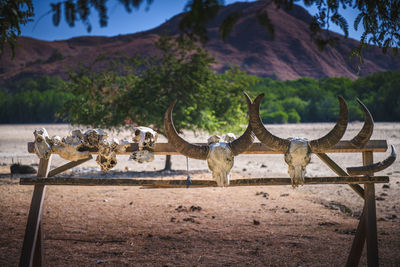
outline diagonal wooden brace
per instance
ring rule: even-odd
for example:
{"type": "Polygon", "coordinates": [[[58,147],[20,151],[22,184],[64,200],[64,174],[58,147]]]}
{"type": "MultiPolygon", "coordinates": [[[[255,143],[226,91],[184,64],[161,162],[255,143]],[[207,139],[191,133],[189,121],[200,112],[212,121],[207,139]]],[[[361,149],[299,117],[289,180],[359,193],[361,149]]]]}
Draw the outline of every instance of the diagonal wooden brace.
{"type": "MultiPolygon", "coordinates": [[[[42,233],[43,235],[42,218],[42,209],[45,195],[46,185],[34,185],[34,189],[30,208],[27,223],[20,259],[19,266],[40,266],[44,265],[43,248],[43,240],[42,233]]],[[[49,159],[40,159],[39,167],[37,177],[47,177],[49,170],[51,159],[51,155],[49,159]]]]}

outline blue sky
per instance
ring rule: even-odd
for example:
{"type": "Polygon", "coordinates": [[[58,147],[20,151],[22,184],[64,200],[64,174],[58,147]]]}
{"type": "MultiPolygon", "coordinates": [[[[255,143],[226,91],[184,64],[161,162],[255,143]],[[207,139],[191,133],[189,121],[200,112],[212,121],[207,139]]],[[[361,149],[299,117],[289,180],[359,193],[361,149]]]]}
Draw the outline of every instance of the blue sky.
{"type": "MultiPolygon", "coordinates": [[[[52,14],[45,15],[50,9],[50,3],[57,3],[61,0],[33,0],[35,16],[34,21],[22,26],[22,35],[48,41],[69,39],[70,38],[84,35],[99,36],[113,36],[121,34],[130,34],[151,29],[163,23],[175,15],[182,12],[188,0],[154,0],[147,10],[146,3],[142,4],[138,10],[134,10],[130,13],[126,12],[125,8],[116,1],[108,0],[108,16],[109,18],[107,27],[100,28],[96,11],[92,11],[90,17],[90,21],[92,25],[92,31],[88,33],[85,26],[79,21],[76,22],[74,27],[69,27],[66,23],[63,14],[59,26],[54,26],[52,20],[52,14]]],[[[349,37],[359,40],[361,33],[354,31],[353,24],[354,19],[357,14],[355,10],[347,9],[342,11],[343,16],[346,18],[349,24],[349,37]]],[[[332,25],[329,29],[344,34],[339,28],[332,25]]],[[[312,14],[316,13],[316,8],[312,8],[304,7],[312,14]]],[[[225,5],[230,4],[239,1],[231,0],[225,0],[225,5]]]]}

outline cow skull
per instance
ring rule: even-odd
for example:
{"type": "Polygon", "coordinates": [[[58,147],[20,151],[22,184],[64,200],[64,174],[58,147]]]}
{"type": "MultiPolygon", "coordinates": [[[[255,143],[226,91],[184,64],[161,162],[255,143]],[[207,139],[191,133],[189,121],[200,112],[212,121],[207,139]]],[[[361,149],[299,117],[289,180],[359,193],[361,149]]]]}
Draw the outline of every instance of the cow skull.
{"type": "Polygon", "coordinates": [[[229,185],[230,171],[234,162],[234,156],[244,152],[254,141],[254,135],[249,124],[243,135],[236,139],[233,134],[224,135],[222,139],[218,136],[211,136],[208,140],[208,145],[203,145],[191,144],[189,143],[179,136],[173,124],[172,117],[172,111],[176,101],[169,106],[169,107],[165,114],[164,121],[165,132],[169,142],[176,150],[178,152],[188,157],[198,159],[207,160],[209,168],[212,172],[212,175],[218,186],[225,186],[229,185]]]}
{"type": "Polygon", "coordinates": [[[40,128],[42,129],[35,130],[33,133],[35,137],[34,146],[34,150],[37,156],[41,159],[49,159],[52,152],[51,146],[49,143],[50,139],[46,129],[44,128],[40,128]]]}
{"type": "MultiPolygon", "coordinates": [[[[311,153],[324,153],[326,149],[330,148],[337,144],[343,136],[346,130],[348,121],[348,112],[347,105],[342,97],[338,97],[340,108],[338,119],[333,129],[323,137],[309,141],[303,138],[295,138],[283,139],[276,136],[269,132],[264,126],[260,118],[259,112],[260,104],[264,94],[259,95],[253,103],[247,94],[245,94],[249,109],[250,123],[255,135],[264,145],[273,150],[283,152],[285,160],[288,165],[288,173],[291,178],[293,187],[304,184],[306,171],[306,167],[309,163],[311,153]]],[[[373,120],[368,110],[360,100],[357,100],[364,114],[364,118],[365,122],[363,127],[357,135],[349,142],[355,147],[363,147],[371,137],[373,129],[373,120]]]]}
{"type": "Polygon", "coordinates": [[[154,160],[154,153],[155,141],[156,143],[158,137],[158,133],[152,129],[147,127],[139,126],[140,127],[135,127],[133,128],[134,136],[132,140],[136,143],[138,143],[138,146],[139,150],[135,151],[131,154],[130,159],[132,159],[140,163],[146,162],[150,162],[154,160]]]}
{"type": "Polygon", "coordinates": [[[311,152],[316,153],[322,153],[327,149],[333,146],[340,141],[346,130],[348,121],[348,111],[347,106],[343,98],[339,97],[340,111],[336,125],[328,134],[321,138],[309,141],[307,139],[299,138],[295,138],[283,139],[272,134],[265,128],[260,118],[259,113],[260,104],[264,94],[258,96],[253,103],[247,94],[245,92],[245,96],[248,104],[250,120],[250,123],[255,135],[265,146],[275,151],[283,152],[285,160],[288,165],[288,172],[291,179],[292,186],[296,187],[300,184],[304,184],[306,171],[306,167],[310,161],[311,152]]]}
{"type": "Polygon", "coordinates": [[[309,163],[311,159],[311,151],[308,144],[308,140],[301,138],[290,138],[289,149],[285,152],[284,157],[285,161],[288,165],[288,173],[291,178],[292,186],[295,187],[299,184],[304,184],[304,180],[306,172],[306,167],[309,163]]]}
{"type": "MultiPolygon", "coordinates": [[[[221,137],[215,135],[208,138],[209,154],[207,160],[208,166],[212,173],[213,178],[216,182],[218,186],[228,186],[230,179],[230,170],[232,169],[234,162],[234,155],[229,145],[229,142],[230,138],[226,138],[228,135],[224,135],[225,138],[221,140],[221,137]]],[[[235,137],[232,141],[236,139],[235,137]]]]}

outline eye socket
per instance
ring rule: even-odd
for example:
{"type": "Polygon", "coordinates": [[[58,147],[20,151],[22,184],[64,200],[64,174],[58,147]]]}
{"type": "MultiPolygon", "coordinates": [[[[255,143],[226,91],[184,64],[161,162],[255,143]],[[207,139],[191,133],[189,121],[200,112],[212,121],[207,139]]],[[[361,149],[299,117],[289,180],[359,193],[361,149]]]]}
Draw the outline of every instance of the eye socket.
{"type": "Polygon", "coordinates": [[[146,140],[147,139],[151,138],[151,135],[148,131],[145,135],[146,140]]]}
{"type": "Polygon", "coordinates": [[[136,130],[135,133],[136,137],[137,136],[140,134],[140,130],[136,130]]]}

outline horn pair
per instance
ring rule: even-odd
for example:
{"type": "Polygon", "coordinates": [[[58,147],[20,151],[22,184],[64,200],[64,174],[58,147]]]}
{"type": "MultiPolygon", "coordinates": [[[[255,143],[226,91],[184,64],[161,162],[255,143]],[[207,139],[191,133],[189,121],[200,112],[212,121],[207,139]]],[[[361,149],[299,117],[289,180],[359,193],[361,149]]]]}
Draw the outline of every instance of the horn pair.
{"type": "MultiPolygon", "coordinates": [[[[209,151],[209,147],[206,145],[198,145],[189,143],[179,136],[174,126],[172,118],[172,112],[176,103],[176,99],[169,107],[165,113],[164,122],[165,133],[168,140],[175,148],[178,152],[188,157],[197,159],[206,160],[208,156],[209,151]]],[[[229,146],[234,156],[238,155],[246,150],[254,141],[255,137],[252,131],[251,127],[249,122],[246,130],[240,137],[229,143],[229,146]]]]}
{"type": "MultiPolygon", "coordinates": [[[[267,147],[275,151],[285,152],[288,150],[290,141],[276,136],[269,132],[264,126],[260,118],[259,110],[261,101],[265,94],[261,94],[254,100],[254,104],[248,95],[244,92],[249,110],[250,123],[257,138],[267,147]]],[[[342,97],[338,97],[340,108],[339,116],[335,126],[328,134],[318,139],[312,140],[309,143],[309,147],[313,153],[321,152],[333,146],[340,141],[346,130],[348,121],[348,111],[346,103],[342,97]]],[[[358,137],[357,142],[361,144],[368,141],[368,138],[365,142],[365,138],[358,137]]],[[[370,131],[371,127],[367,127],[366,131],[370,131]]],[[[369,134],[365,133],[365,137],[369,134]]]]}

